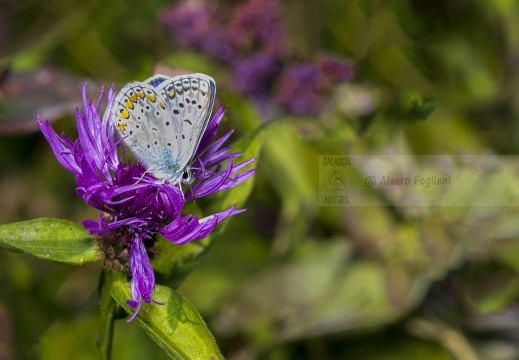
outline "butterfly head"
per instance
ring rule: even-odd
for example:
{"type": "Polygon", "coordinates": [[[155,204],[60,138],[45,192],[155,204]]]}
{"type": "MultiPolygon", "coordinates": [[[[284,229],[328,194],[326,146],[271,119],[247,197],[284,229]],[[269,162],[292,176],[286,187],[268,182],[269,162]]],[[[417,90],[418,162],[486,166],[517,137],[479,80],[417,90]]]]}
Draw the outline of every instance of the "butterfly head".
{"type": "Polygon", "coordinates": [[[189,166],[186,166],[184,170],[182,172],[181,179],[181,183],[190,185],[191,184],[192,184],[194,180],[194,176],[189,166]]]}
{"type": "Polygon", "coordinates": [[[189,165],[182,169],[178,169],[177,165],[173,165],[169,167],[163,167],[153,168],[153,167],[146,171],[147,173],[151,173],[156,179],[162,183],[166,183],[174,185],[178,185],[183,184],[189,185],[193,183],[195,178],[189,165]]]}

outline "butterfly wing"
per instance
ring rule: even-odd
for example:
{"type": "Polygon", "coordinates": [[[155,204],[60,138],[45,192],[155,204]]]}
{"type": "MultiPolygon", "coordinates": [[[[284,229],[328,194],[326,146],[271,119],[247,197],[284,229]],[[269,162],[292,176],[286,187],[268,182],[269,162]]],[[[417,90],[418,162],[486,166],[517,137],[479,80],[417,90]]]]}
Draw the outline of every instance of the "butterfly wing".
{"type": "Polygon", "coordinates": [[[185,168],[191,161],[197,149],[203,134],[207,126],[214,102],[216,88],[213,78],[203,74],[194,74],[171,77],[156,75],[142,82],[132,82],[124,86],[115,98],[112,107],[112,119],[124,142],[130,149],[135,156],[158,180],[176,183],[182,176],[185,168]]]}
{"type": "Polygon", "coordinates": [[[214,102],[216,88],[214,80],[210,77],[203,74],[198,73],[196,74],[179,76],[168,78],[161,75],[157,75],[147,80],[148,83],[157,85],[156,90],[164,101],[173,121],[173,126],[166,129],[166,137],[177,141],[177,147],[175,150],[178,155],[178,159],[179,165],[182,170],[191,162],[200,142],[202,136],[208,124],[214,102]]]}
{"type": "Polygon", "coordinates": [[[171,139],[174,125],[170,115],[171,112],[169,106],[152,85],[141,82],[132,82],[125,85],[117,95],[112,106],[112,120],[123,141],[139,161],[148,171],[152,172],[157,179],[163,180],[182,169],[178,161],[180,157],[180,149],[174,135],[171,139]]]}

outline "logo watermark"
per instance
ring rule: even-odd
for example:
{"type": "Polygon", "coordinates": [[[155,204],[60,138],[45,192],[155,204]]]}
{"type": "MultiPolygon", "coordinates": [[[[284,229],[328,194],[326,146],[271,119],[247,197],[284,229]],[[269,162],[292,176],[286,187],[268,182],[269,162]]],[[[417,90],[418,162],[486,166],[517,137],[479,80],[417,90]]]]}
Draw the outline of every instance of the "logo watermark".
{"type": "Polygon", "coordinates": [[[421,156],[409,155],[320,155],[319,160],[319,206],[380,206],[384,205],[399,206],[519,206],[519,156],[453,155],[421,156]]]}
{"type": "MultiPolygon", "coordinates": [[[[409,177],[402,177],[382,176],[378,181],[379,186],[422,186],[426,187],[435,186],[450,186],[452,176],[438,177],[440,176],[427,176],[427,177],[416,175],[413,178],[409,177]]],[[[365,185],[368,187],[373,187],[377,185],[377,178],[374,176],[367,176],[365,179],[365,185]]]]}
{"type": "Polygon", "coordinates": [[[349,204],[348,190],[351,188],[352,182],[350,174],[351,162],[349,156],[320,156],[320,165],[319,169],[320,181],[321,186],[319,200],[321,206],[345,206],[349,204]]]}

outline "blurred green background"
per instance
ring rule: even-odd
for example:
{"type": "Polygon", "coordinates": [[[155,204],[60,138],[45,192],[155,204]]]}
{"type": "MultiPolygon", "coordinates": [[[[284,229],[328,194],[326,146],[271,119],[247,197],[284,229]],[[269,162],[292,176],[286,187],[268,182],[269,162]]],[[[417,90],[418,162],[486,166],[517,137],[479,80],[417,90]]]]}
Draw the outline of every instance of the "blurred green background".
{"type": "MultiPolygon", "coordinates": [[[[352,66],[354,80],[336,86],[327,99],[328,108],[316,117],[283,116],[270,123],[257,167],[253,192],[246,205],[247,212],[232,219],[194,272],[179,289],[200,311],[227,359],[363,359],[399,360],[404,359],[519,360],[519,225],[516,207],[400,207],[391,196],[375,191],[369,194],[381,204],[376,207],[319,207],[319,155],[380,154],[388,151],[405,155],[472,154],[502,158],[519,152],[519,2],[511,0],[408,1],[350,0],[321,2],[286,0],[279,2],[294,61],[328,54],[352,66]]],[[[264,121],[251,100],[228,87],[231,70],[208,56],[178,47],[157,20],[163,10],[174,4],[168,1],[26,1],[0,0],[0,224],[41,217],[63,218],[78,222],[99,216],[75,195],[75,178],[60,166],[36,126],[36,114],[53,121],[55,129],[74,138],[74,108],[81,105],[81,85],[88,80],[90,96],[97,97],[99,85],[120,87],[126,82],[150,77],[157,65],[204,72],[216,78],[219,97],[229,110],[221,130],[237,129],[230,141],[240,138],[264,121]]],[[[96,359],[99,263],[73,268],[2,251],[0,255],[0,359],[96,359]]],[[[113,359],[167,358],[135,323],[118,322],[115,333],[113,359]]],[[[467,191],[471,197],[494,192],[518,180],[513,170],[508,176],[479,188],[468,182],[467,191]]],[[[468,175],[481,172],[477,164],[464,164],[463,169],[468,175]]],[[[233,6],[231,1],[223,1],[218,6],[233,6]]]]}

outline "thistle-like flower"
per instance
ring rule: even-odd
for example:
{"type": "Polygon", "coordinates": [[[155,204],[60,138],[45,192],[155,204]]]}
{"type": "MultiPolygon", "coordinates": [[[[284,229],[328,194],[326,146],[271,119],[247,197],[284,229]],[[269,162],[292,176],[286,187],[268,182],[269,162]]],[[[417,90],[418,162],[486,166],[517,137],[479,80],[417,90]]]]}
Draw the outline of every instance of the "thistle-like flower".
{"type": "Polygon", "coordinates": [[[127,301],[127,305],[137,310],[128,321],[132,320],[137,314],[143,301],[147,303],[156,302],[151,298],[155,285],[155,276],[149,259],[157,255],[154,247],[155,235],[159,234],[177,246],[207,237],[219,222],[226,218],[244,212],[234,207],[198,220],[197,216],[181,215],[185,201],[209,195],[219,191],[228,189],[246,180],[254,174],[255,169],[238,173],[256,159],[252,159],[233,166],[233,159],[242,154],[228,152],[230,148],[222,148],[223,143],[228,139],[232,132],[215,141],[217,130],[225,112],[221,107],[210,121],[202,138],[194,158],[193,174],[197,182],[185,196],[176,185],[159,182],[146,172],[142,164],[129,162],[124,163],[118,152],[122,142],[116,140],[109,110],[114,98],[113,87],[108,90],[106,111],[102,115],[103,88],[96,106],[92,100],[86,101],[86,83],[83,89],[83,113],[77,108],[76,115],[78,139],[73,142],[63,134],[59,136],[55,133],[48,121],[43,122],[38,115],[37,120],[41,130],[61,165],[76,176],[77,187],[76,192],[87,204],[101,211],[98,221],[87,220],[82,223],[90,234],[96,235],[106,265],[121,270],[129,270],[132,279],[131,283],[132,299],[127,301]],[[226,169],[221,163],[225,161],[229,161],[226,169]]]}

